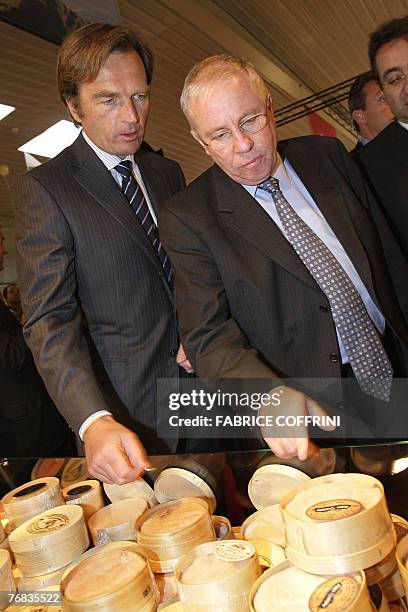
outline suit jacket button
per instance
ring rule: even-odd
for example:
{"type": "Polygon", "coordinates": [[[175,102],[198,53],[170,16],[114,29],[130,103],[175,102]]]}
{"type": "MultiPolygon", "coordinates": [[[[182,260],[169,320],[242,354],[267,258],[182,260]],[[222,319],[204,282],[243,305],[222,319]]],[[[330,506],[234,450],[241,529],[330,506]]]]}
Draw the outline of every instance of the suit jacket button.
{"type": "Polygon", "coordinates": [[[324,305],[319,305],[319,310],[322,312],[327,313],[329,309],[328,306],[324,305]]]}
{"type": "Polygon", "coordinates": [[[335,364],[338,363],[339,363],[339,358],[338,354],[334,353],[333,353],[329,355],[329,357],[330,361],[335,364]]]}
{"type": "Polygon", "coordinates": [[[159,271],[158,275],[159,277],[163,277],[164,275],[165,274],[161,271],[159,271]]]}
{"type": "Polygon", "coordinates": [[[175,356],[177,355],[178,351],[178,349],[170,349],[169,352],[170,355],[174,357],[175,356]]]}

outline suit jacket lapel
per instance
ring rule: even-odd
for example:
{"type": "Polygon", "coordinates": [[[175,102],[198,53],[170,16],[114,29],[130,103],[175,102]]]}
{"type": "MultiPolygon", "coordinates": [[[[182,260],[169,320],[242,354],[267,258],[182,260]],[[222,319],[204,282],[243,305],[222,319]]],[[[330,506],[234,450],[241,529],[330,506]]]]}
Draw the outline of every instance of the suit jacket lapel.
{"type": "MultiPolygon", "coordinates": [[[[74,176],[77,181],[99,204],[137,240],[158,271],[162,271],[162,267],[151,243],[130,206],[126,198],[122,193],[112,176],[98,157],[80,135],[71,147],[71,163],[74,168],[74,176]]],[[[173,298],[171,290],[165,278],[162,278],[172,302],[173,298]]]]}
{"type": "Polygon", "coordinates": [[[218,167],[214,165],[215,182],[219,212],[224,215],[226,225],[250,242],[268,257],[276,262],[302,281],[316,289],[317,285],[301,261],[294,252],[292,247],[269,216],[244,188],[225,175],[218,167]]]}

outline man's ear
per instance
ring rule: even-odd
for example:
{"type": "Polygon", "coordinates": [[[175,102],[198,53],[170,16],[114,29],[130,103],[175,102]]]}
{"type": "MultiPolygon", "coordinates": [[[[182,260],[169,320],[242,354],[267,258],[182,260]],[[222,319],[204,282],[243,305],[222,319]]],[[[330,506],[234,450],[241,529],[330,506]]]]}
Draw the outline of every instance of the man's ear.
{"type": "Polygon", "coordinates": [[[352,116],[355,122],[359,125],[366,125],[367,123],[366,115],[364,111],[365,110],[359,109],[352,111],[352,116]]]}
{"type": "Polygon", "coordinates": [[[73,98],[68,98],[70,99],[66,99],[66,104],[68,108],[70,114],[73,119],[77,124],[81,125],[81,116],[78,102],[73,98]]]}

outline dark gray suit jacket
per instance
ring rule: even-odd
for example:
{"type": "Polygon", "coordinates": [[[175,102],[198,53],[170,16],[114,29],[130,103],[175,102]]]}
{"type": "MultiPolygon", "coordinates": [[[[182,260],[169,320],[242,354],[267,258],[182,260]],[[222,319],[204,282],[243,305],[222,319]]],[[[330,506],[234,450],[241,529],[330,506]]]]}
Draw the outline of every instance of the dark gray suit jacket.
{"type": "MultiPolygon", "coordinates": [[[[279,375],[292,378],[340,378],[341,364],[335,328],[327,298],[275,224],[242,186],[232,180],[218,166],[214,166],[175,196],[160,210],[159,223],[162,239],[175,264],[180,334],[187,353],[199,376],[205,378],[272,378],[279,375]]],[[[321,210],[352,261],[369,292],[399,339],[408,347],[408,329],[396,297],[377,230],[371,218],[369,208],[375,204],[367,192],[358,169],[338,140],[319,137],[304,137],[281,142],[280,154],[286,156],[321,210]]],[[[400,259],[396,266],[402,277],[408,273],[407,263],[400,259]]],[[[393,250],[390,242],[388,255],[392,264],[393,250]]]]}
{"type": "MultiPolygon", "coordinates": [[[[178,345],[178,336],[173,296],[153,247],[111,174],[80,135],[74,143],[54,159],[23,176],[17,183],[15,202],[19,280],[26,315],[25,336],[34,356],[39,371],[56,405],[76,432],[87,417],[98,410],[109,409],[118,420],[136,431],[149,451],[162,450],[155,432],[156,414],[156,380],[160,377],[176,378],[180,372],[175,361],[178,345]]],[[[184,186],[184,177],[176,162],[148,152],[136,159],[153,205],[157,208],[169,197],[184,186]]],[[[169,442],[168,448],[174,451],[175,440],[169,442]]]]}
{"type": "Polygon", "coordinates": [[[408,259],[408,131],[396,121],[389,125],[373,140],[356,153],[367,178],[384,209],[386,216],[404,254],[408,259]]]}

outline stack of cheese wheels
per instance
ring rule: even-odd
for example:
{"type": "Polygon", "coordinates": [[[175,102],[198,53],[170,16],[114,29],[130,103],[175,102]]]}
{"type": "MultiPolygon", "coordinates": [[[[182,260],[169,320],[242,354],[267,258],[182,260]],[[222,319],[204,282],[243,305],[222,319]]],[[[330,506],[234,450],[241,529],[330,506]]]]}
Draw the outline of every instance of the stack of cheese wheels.
{"type": "Polygon", "coordinates": [[[31,518],[51,508],[64,504],[64,501],[60,487],[60,481],[54,477],[46,477],[32,481],[20,486],[6,494],[3,498],[3,505],[12,530],[31,518]]]}
{"type": "Polygon", "coordinates": [[[104,506],[104,502],[100,482],[96,480],[86,480],[70,485],[62,490],[62,494],[66,504],[77,504],[81,506],[84,512],[85,521],[88,521],[91,516],[97,511],[104,506]]]}
{"type": "Polygon", "coordinates": [[[92,515],[88,522],[88,527],[90,531],[92,539],[95,545],[104,544],[115,541],[127,540],[136,541],[136,520],[149,508],[146,500],[139,498],[125,499],[106,506],[102,508],[92,515]]]}
{"type": "Polygon", "coordinates": [[[278,504],[276,504],[257,511],[248,517],[241,526],[241,537],[246,540],[255,540],[260,539],[269,541],[280,546],[284,547],[286,543],[285,530],[281,512],[278,504]]]}
{"type": "Polygon", "coordinates": [[[274,465],[278,464],[292,467],[303,472],[312,478],[320,476],[328,475],[334,472],[336,468],[336,464],[341,462],[337,456],[335,450],[331,448],[321,448],[319,454],[308,458],[302,461],[297,458],[283,459],[273,455],[268,452],[266,457],[261,460],[257,466],[258,469],[266,465],[274,465]]]}
{"type": "Polygon", "coordinates": [[[151,508],[140,517],[137,522],[137,542],[146,549],[152,569],[156,573],[163,573],[172,572],[180,558],[196,546],[203,543],[215,540],[216,536],[207,503],[199,498],[186,498],[166,503],[151,508]]]}
{"type": "Polygon", "coordinates": [[[152,507],[158,503],[153,489],[143,478],[139,478],[132,482],[121,485],[104,483],[103,487],[108,498],[113,503],[124,499],[135,498],[141,498],[147,501],[149,507],[152,507]]]}
{"type": "Polygon", "coordinates": [[[278,504],[281,500],[300,484],[311,480],[309,476],[302,471],[291,466],[280,464],[268,464],[257,469],[253,475],[248,485],[248,495],[255,508],[259,509],[278,504]]]}
{"type": "MultiPolygon", "coordinates": [[[[10,555],[7,550],[0,549],[0,592],[5,591],[16,591],[15,583],[12,571],[12,564],[10,555]]],[[[0,604],[1,607],[1,601],[0,604]]]]}
{"type": "Polygon", "coordinates": [[[308,572],[325,575],[351,572],[370,567],[380,562],[388,556],[395,546],[396,535],[387,507],[382,484],[373,477],[360,474],[335,474],[328,476],[320,477],[302,485],[282,500],[280,506],[285,525],[287,542],[286,553],[288,559],[298,568],[308,572]]]}
{"type": "Polygon", "coordinates": [[[231,541],[213,542],[197,546],[178,563],[175,572],[180,600],[184,608],[190,612],[206,612],[210,610],[216,612],[240,612],[247,609],[248,596],[252,586],[260,575],[261,571],[255,549],[250,543],[242,540],[229,540],[231,541]]]}
{"type": "Polygon", "coordinates": [[[25,522],[11,533],[9,539],[10,546],[14,554],[16,563],[25,577],[39,576],[57,571],[70,563],[88,547],[89,543],[88,534],[81,507],[74,505],[69,506],[63,505],[48,510],[25,522]]]}
{"type": "Polygon", "coordinates": [[[126,610],[149,612],[157,611],[158,599],[158,592],[146,557],[142,552],[129,549],[117,549],[107,551],[101,554],[96,554],[82,561],[65,576],[61,583],[61,590],[63,597],[63,606],[64,612],[88,612],[92,609],[101,609],[107,612],[122,612],[126,610]]]}
{"type": "Polygon", "coordinates": [[[87,464],[85,458],[70,458],[67,462],[62,472],[61,479],[61,487],[65,488],[72,484],[86,480],[91,479],[87,469],[87,464]]]}
{"type": "Polygon", "coordinates": [[[336,576],[318,575],[304,572],[292,565],[288,560],[279,565],[268,570],[256,581],[251,590],[249,598],[251,612],[319,612],[323,610],[330,610],[330,612],[374,612],[363,571],[336,576]]]}
{"type": "Polygon", "coordinates": [[[154,490],[155,496],[160,503],[164,503],[170,501],[188,497],[195,497],[203,499],[208,503],[211,513],[215,511],[217,503],[213,488],[199,475],[190,469],[175,467],[171,467],[163,470],[154,483],[154,490]]]}

